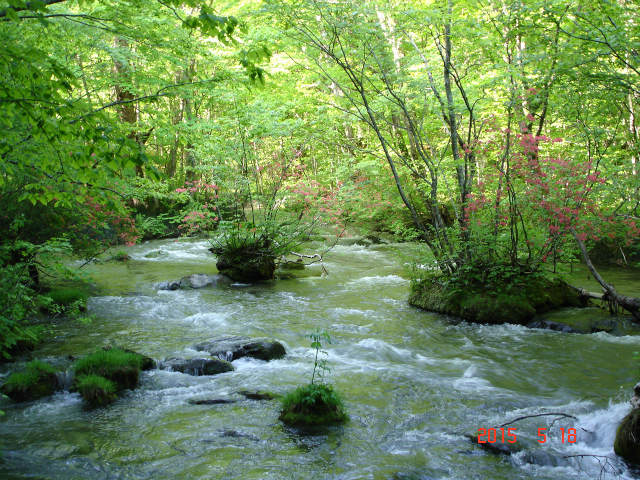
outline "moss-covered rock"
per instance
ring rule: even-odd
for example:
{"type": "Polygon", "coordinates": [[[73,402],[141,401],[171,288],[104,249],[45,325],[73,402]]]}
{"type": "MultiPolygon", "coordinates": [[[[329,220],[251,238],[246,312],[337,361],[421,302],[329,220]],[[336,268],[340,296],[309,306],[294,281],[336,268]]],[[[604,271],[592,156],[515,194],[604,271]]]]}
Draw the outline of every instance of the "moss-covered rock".
{"type": "Polygon", "coordinates": [[[53,314],[54,313],[64,312],[74,307],[83,312],[86,308],[86,302],[90,295],[88,289],[83,286],[58,286],[51,289],[44,294],[47,297],[51,298],[51,303],[46,305],[42,308],[45,312],[53,314]]]}
{"type": "Polygon", "coordinates": [[[500,289],[488,287],[481,284],[471,284],[462,288],[454,284],[450,284],[437,277],[413,282],[409,299],[411,305],[431,311],[455,316],[471,322],[494,324],[509,323],[527,325],[535,315],[563,307],[583,305],[583,301],[576,290],[560,279],[550,279],[534,274],[527,282],[520,282],[517,286],[505,285],[500,289]]]}
{"type": "Polygon", "coordinates": [[[105,406],[114,402],[117,398],[117,388],[115,383],[101,376],[90,374],[77,377],[76,382],[76,388],[88,406],[92,408],[105,406]]]}
{"type": "Polygon", "coordinates": [[[283,423],[292,426],[314,426],[340,424],[346,422],[348,418],[342,401],[337,393],[331,385],[323,384],[309,384],[298,388],[284,397],[282,401],[282,409],[279,418],[283,423]]]}
{"type": "Polygon", "coordinates": [[[636,466],[640,466],[640,408],[635,408],[628,415],[623,418],[617,430],[614,446],[615,453],[621,457],[627,462],[636,466]]]}
{"type": "Polygon", "coordinates": [[[75,374],[78,378],[84,375],[97,375],[105,378],[115,383],[118,390],[128,389],[132,389],[136,387],[138,383],[140,371],[148,362],[144,356],[137,353],[116,348],[112,348],[107,350],[101,350],[87,356],[76,361],[74,365],[75,374]]]}
{"type": "Polygon", "coordinates": [[[50,365],[44,362],[37,360],[28,363],[24,371],[12,373],[2,387],[0,391],[15,401],[27,401],[36,399],[53,394],[57,387],[57,381],[55,369],[50,365]]]}
{"type": "Polygon", "coordinates": [[[220,255],[216,264],[218,271],[222,274],[227,276],[233,280],[240,282],[253,282],[273,279],[276,267],[275,256],[264,253],[248,250],[245,252],[235,252],[232,254],[220,255]]]}
{"type": "Polygon", "coordinates": [[[131,259],[130,255],[126,253],[127,252],[121,250],[114,253],[110,258],[111,261],[124,262],[131,260],[131,259]]]}

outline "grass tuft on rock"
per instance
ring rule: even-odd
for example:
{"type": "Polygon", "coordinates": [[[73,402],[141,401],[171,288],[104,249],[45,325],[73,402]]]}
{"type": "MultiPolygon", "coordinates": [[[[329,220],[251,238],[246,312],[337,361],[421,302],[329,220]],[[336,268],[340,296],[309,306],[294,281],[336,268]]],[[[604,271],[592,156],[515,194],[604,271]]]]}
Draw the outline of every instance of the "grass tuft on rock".
{"type": "Polygon", "coordinates": [[[114,402],[117,398],[117,387],[115,383],[101,376],[91,374],[89,375],[81,375],[76,380],[76,388],[88,406],[94,408],[105,406],[114,402]]]}
{"type": "Polygon", "coordinates": [[[285,396],[282,401],[282,409],[279,418],[283,423],[293,426],[309,426],[332,425],[344,423],[348,420],[343,403],[339,396],[332,386],[327,384],[309,384],[300,387],[285,396]]]}
{"type": "Polygon", "coordinates": [[[55,369],[50,365],[37,359],[28,363],[24,371],[12,373],[2,387],[2,392],[15,401],[24,401],[33,400],[53,394],[57,386],[57,381],[55,369]]]}
{"type": "Polygon", "coordinates": [[[119,390],[135,388],[138,384],[139,374],[140,370],[145,366],[146,357],[136,353],[123,350],[121,349],[114,348],[106,350],[101,350],[87,356],[76,361],[74,368],[77,376],[88,375],[97,375],[105,378],[115,383],[119,390]]]}

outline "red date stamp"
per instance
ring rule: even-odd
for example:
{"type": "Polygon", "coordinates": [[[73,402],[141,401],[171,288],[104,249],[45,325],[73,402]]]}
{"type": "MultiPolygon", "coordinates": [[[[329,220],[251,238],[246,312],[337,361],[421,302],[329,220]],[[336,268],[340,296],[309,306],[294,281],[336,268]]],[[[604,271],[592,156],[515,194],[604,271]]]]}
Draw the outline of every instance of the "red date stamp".
{"type": "MultiPolygon", "coordinates": [[[[479,428],[477,439],[478,443],[516,443],[517,439],[516,428],[507,428],[500,427],[496,428],[479,428]]],[[[559,428],[561,443],[575,443],[577,440],[577,432],[575,428],[559,428]]],[[[538,442],[542,444],[548,440],[547,435],[547,428],[538,428],[537,437],[538,442]]]]}

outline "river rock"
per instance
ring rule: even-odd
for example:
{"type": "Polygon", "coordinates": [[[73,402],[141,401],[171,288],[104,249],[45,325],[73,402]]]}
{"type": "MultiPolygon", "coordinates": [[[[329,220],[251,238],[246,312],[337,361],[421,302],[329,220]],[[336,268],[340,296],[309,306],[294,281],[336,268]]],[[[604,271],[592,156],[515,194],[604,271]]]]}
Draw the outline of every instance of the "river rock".
{"type": "Polygon", "coordinates": [[[171,358],[162,363],[162,367],[171,369],[171,370],[196,376],[209,375],[213,375],[234,370],[234,367],[227,361],[216,358],[207,359],[203,358],[187,359],[183,359],[171,358]]]}
{"type": "Polygon", "coordinates": [[[486,442],[484,443],[479,443],[477,435],[465,435],[470,441],[484,450],[494,454],[501,455],[506,455],[508,456],[519,451],[520,449],[517,445],[517,443],[513,443],[503,442],[497,441],[493,443],[486,442]]]}
{"type": "Polygon", "coordinates": [[[258,442],[260,439],[254,435],[248,434],[243,433],[235,430],[229,429],[225,429],[221,431],[221,436],[223,437],[236,438],[243,438],[258,442]]]}
{"type": "Polygon", "coordinates": [[[251,391],[244,390],[237,392],[246,398],[246,399],[251,400],[263,401],[264,400],[272,400],[276,398],[274,394],[267,392],[251,391]]]}
{"type": "Polygon", "coordinates": [[[180,288],[188,288],[197,289],[212,285],[217,286],[220,284],[227,284],[231,283],[229,279],[222,275],[191,274],[191,275],[187,276],[180,279],[180,288]]]}
{"type": "Polygon", "coordinates": [[[623,458],[626,462],[635,466],[640,466],[640,408],[635,408],[626,416],[622,420],[617,430],[614,445],[614,450],[616,454],[623,458]]]}
{"type": "Polygon", "coordinates": [[[226,359],[230,361],[245,357],[251,357],[267,361],[284,357],[286,353],[284,346],[280,343],[276,341],[264,339],[250,339],[246,337],[236,336],[227,336],[213,339],[198,344],[193,347],[200,351],[206,351],[212,356],[226,359]]]}
{"type": "Polygon", "coordinates": [[[373,244],[372,240],[362,237],[342,237],[337,240],[337,245],[344,246],[369,246],[373,244]]]}
{"type": "Polygon", "coordinates": [[[214,399],[191,399],[187,402],[193,405],[210,405],[227,404],[234,403],[238,400],[231,399],[219,398],[214,399]]]}
{"type": "Polygon", "coordinates": [[[526,326],[530,328],[535,328],[548,329],[565,333],[580,333],[569,326],[565,324],[560,323],[548,320],[540,319],[533,321],[526,326]]]}
{"type": "Polygon", "coordinates": [[[638,382],[634,387],[634,395],[630,401],[632,408],[637,409],[635,408],[640,408],[640,382],[638,382]]]}
{"type": "Polygon", "coordinates": [[[174,290],[191,288],[192,289],[198,289],[210,286],[228,285],[232,282],[228,277],[221,275],[193,274],[181,278],[180,280],[169,281],[156,283],[155,286],[158,290],[174,290]]]}

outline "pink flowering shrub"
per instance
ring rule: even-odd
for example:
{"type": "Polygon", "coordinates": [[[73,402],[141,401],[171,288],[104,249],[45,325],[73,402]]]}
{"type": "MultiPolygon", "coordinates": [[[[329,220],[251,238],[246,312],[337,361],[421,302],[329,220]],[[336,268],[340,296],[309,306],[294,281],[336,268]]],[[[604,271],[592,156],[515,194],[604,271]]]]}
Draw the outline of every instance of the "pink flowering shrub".
{"type": "Polygon", "coordinates": [[[176,193],[184,194],[188,196],[191,201],[183,211],[183,216],[178,227],[180,234],[186,236],[190,236],[204,233],[215,229],[219,223],[220,215],[218,204],[219,198],[219,187],[214,183],[207,183],[201,180],[186,181],[184,186],[175,190],[176,193]]]}

